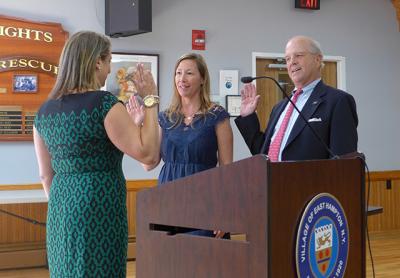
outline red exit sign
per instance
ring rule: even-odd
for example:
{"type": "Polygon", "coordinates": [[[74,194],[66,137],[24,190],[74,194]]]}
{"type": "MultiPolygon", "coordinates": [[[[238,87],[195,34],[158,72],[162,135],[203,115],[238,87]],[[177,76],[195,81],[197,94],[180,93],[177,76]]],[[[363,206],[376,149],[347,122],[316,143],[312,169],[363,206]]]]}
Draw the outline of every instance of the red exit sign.
{"type": "Polygon", "coordinates": [[[318,10],[320,9],[320,0],[295,0],[295,8],[305,9],[318,10]]]}

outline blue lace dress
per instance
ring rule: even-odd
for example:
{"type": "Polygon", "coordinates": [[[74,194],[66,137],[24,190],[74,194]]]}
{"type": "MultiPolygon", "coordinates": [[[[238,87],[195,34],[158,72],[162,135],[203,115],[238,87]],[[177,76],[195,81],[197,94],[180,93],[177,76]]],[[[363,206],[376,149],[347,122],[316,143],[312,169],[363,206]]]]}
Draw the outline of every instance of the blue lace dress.
{"type": "MultiPolygon", "coordinates": [[[[216,131],[216,125],[230,116],[222,106],[217,105],[211,108],[205,116],[197,115],[196,114],[191,124],[187,125],[183,122],[178,126],[172,128],[173,124],[168,119],[165,112],[160,112],[159,117],[159,123],[162,129],[161,156],[164,163],[159,176],[158,182],[160,187],[167,182],[171,181],[215,167],[218,162],[217,151],[218,153],[218,145],[216,131]]],[[[213,231],[203,230],[192,230],[191,234],[212,237],[214,236],[213,231]]],[[[228,234],[223,238],[229,238],[228,234]]]]}
{"type": "Polygon", "coordinates": [[[164,163],[160,173],[158,183],[161,185],[167,182],[212,168],[216,167],[218,160],[217,156],[218,146],[215,126],[220,122],[230,116],[222,106],[217,105],[211,108],[205,116],[196,115],[189,126],[182,122],[179,126],[173,127],[173,124],[168,119],[165,112],[159,112],[159,123],[162,129],[161,156],[164,163]]]}

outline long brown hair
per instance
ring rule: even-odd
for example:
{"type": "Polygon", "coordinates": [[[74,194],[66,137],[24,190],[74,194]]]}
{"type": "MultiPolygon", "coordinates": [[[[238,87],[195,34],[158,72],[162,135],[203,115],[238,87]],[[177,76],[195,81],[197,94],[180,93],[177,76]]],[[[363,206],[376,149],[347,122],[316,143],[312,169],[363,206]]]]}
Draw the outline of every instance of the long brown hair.
{"type": "MultiPolygon", "coordinates": [[[[185,54],[178,59],[175,65],[174,72],[174,76],[175,78],[176,71],[180,63],[184,60],[191,60],[195,61],[197,67],[201,77],[202,77],[203,81],[200,92],[200,103],[199,114],[205,115],[213,105],[210,99],[210,78],[208,69],[206,63],[204,59],[200,54],[193,53],[185,54]]],[[[171,103],[167,109],[166,112],[169,121],[173,123],[172,127],[178,126],[183,122],[184,116],[181,112],[182,105],[181,98],[178,92],[175,81],[174,80],[173,90],[173,94],[172,98],[171,103]]]]}
{"type": "Polygon", "coordinates": [[[65,45],[62,52],[59,63],[59,69],[55,85],[49,95],[49,99],[57,99],[65,95],[71,94],[76,91],[81,92],[87,90],[98,90],[101,86],[96,77],[96,65],[98,57],[103,60],[110,54],[111,48],[110,40],[106,36],[90,31],[81,31],[71,36],[65,45]]]}

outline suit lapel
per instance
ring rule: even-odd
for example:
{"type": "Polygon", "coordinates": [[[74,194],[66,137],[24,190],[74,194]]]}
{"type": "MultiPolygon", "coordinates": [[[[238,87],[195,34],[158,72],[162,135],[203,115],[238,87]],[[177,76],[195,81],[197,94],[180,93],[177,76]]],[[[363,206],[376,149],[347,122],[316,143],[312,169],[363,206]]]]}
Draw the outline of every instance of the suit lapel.
{"type": "MultiPolygon", "coordinates": [[[[307,121],[309,120],[319,106],[324,100],[323,98],[326,92],[325,87],[325,86],[321,80],[316,86],[310,96],[306,103],[301,111],[307,121]]],[[[292,129],[286,144],[285,148],[298,136],[306,125],[305,121],[304,121],[300,115],[299,115],[292,129]]]]}

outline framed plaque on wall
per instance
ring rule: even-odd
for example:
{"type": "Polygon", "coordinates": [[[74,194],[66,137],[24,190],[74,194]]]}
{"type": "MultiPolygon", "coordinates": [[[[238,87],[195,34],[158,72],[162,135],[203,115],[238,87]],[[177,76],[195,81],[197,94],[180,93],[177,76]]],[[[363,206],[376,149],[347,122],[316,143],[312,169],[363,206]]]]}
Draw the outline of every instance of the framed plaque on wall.
{"type": "Polygon", "coordinates": [[[1,50],[0,59],[0,141],[32,140],[33,123],[35,115],[39,107],[46,99],[55,82],[58,70],[58,62],[63,47],[68,37],[68,32],[64,31],[61,24],[56,23],[38,22],[17,18],[0,15],[0,26],[3,27],[0,39],[1,50]]]}
{"type": "Polygon", "coordinates": [[[14,74],[12,84],[14,93],[36,93],[38,90],[37,85],[38,87],[38,78],[37,74],[14,74]]]}
{"type": "Polygon", "coordinates": [[[229,113],[231,117],[236,117],[240,115],[241,100],[241,96],[239,95],[226,95],[226,109],[228,113],[229,113]]]}
{"type": "Polygon", "coordinates": [[[137,93],[137,91],[133,82],[133,78],[132,73],[136,71],[137,64],[142,64],[145,70],[151,71],[152,75],[157,86],[159,88],[159,54],[148,54],[126,53],[112,53],[112,59],[110,73],[107,78],[106,82],[105,89],[113,94],[120,100],[123,102],[127,102],[130,96],[137,93]]]}

